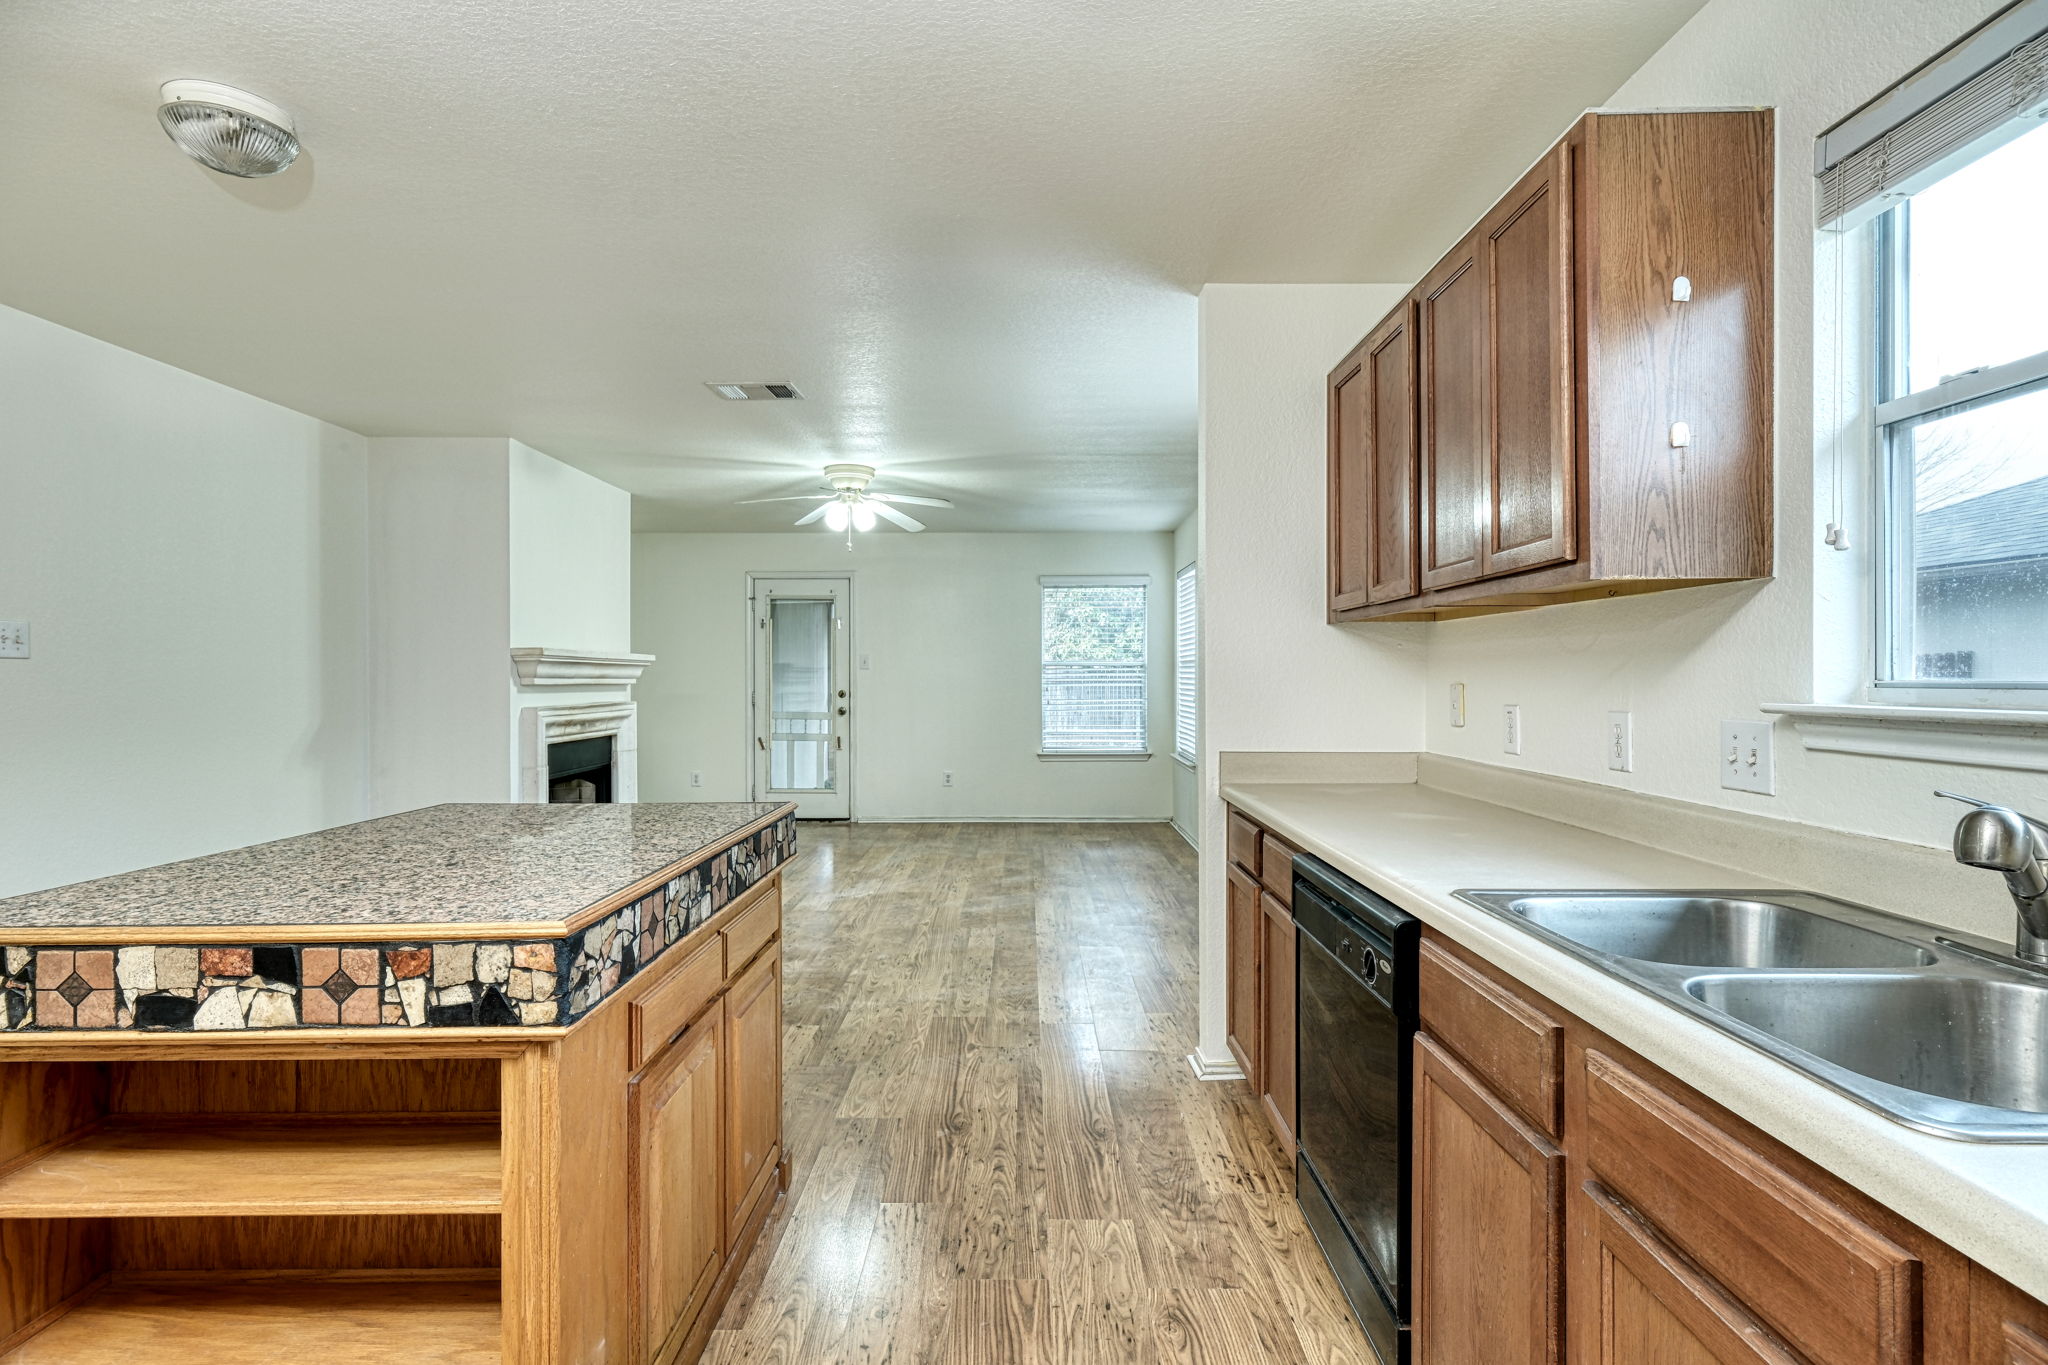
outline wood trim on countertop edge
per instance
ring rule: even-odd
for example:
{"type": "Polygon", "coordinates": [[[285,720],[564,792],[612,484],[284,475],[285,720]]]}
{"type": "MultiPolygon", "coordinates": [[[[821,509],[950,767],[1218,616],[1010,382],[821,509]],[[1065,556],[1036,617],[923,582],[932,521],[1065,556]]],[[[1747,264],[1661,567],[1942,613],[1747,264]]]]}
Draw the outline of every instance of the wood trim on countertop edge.
{"type": "Polygon", "coordinates": [[[209,926],[0,926],[0,943],[23,946],[82,947],[302,943],[310,941],[320,946],[356,943],[518,941],[563,938],[640,899],[690,869],[717,856],[795,811],[791,801],[719,841],[698,848],[561,921],[482,921],[471,923],[213,925],[209,926]]]}

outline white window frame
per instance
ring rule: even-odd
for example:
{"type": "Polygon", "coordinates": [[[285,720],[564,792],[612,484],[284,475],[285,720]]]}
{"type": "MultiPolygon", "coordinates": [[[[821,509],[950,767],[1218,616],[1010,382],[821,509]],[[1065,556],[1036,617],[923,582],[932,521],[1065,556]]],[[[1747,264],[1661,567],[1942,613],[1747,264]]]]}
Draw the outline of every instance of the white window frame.
{"type": "Polygon", "coordinates": [[[1875,618],[1870,690],[1873,701],[1959,706],[2030,708],[2043,706],[2048,680],[1940,679],[1900,676],[1901,612],[1912,610],[1914,521],[1910,439],[1913,426],[1931,417],[2020,396],[2048,385],[2048,352],[1951,376],[1918,391],[1907,391],[1907,240],[1910,220],[1905,202],[1885,212],[1874,224],[1875,402],[1871,408],[1872,446],[1875,456],[1876,533],[1871,595],[1875,618]]]}
{"type": "Polygon", "coordinates": [[[1199,734],[1198,661],[1199,639],[1199,586],[1197,565],[1191,562],[1175,573],[1175,596],[1174,755],[1177,761],[1191,768],[1197,765],[1199,734]]]}
{"type": "Polygon", "coordinates": [[[1154,695],[1153,656],[1151,641],[1153,603],[1151,597],[1151,575],[1045,575],[1039,579],[1040,667],[1038,691],[1040,699],[1039,744],[1038,757],[1043,761],[1148,761],[1152,756],[1150,745],[1150,711],[1154,695]],[[1141,672],[1144,692],[1139,711],[1138,747],[1094,750],[1047,749],[1044,707],[1044,594],[1047,589],[1059,587],[1137,587],[1142,589],[1145,649],[1141,672]]]}

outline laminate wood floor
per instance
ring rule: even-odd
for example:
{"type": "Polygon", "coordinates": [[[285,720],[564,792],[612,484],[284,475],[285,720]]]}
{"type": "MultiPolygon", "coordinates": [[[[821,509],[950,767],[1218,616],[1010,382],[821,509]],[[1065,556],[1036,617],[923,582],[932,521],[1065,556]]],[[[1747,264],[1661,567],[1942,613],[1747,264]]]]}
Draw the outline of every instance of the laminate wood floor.
{"type": "Polygon", "coordinates": [[[805,825],[786,877],[786,1131],[795,1180],[711,1338],[704,1361],[934,1365],[1139,1365],[1373,1361],[1293,1201],[1292,1177],[1246,1083],[1197,1081],[1185,1059],[1196,1036],[1196,865],[1193,851],[1166,825],[805,825]]]}

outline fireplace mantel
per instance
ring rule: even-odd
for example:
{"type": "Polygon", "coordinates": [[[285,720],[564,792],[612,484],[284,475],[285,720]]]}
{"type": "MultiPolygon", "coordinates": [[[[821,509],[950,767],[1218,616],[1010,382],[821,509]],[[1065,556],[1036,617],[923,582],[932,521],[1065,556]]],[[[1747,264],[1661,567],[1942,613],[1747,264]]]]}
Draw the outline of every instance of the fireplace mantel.
{"type": "Polygon", "coordinates": [[[644,669],[656,661],[653,655],[625,653],[618,654],[536,647],[515,647],[509,652],[520,686],[562,686],[629,685],[637,682],[644,669]]]}

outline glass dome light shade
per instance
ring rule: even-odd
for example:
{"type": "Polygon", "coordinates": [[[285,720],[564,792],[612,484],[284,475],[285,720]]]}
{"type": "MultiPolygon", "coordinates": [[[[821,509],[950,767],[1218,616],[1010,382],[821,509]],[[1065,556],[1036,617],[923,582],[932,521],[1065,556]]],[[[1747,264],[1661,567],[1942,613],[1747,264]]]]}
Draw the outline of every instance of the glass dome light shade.
{"type": "Polygon", "coordinates": [[[839,501],[834,501],[827,506],[824,519],[826,527],[834,533],[846,531],[852,517],[846,503],[839,501]]]}
{"type": "Polygon", "coordinates": [[[162,86],[163,103],[157,113],[168,137],[192,158],[218,172],[242,178],[263,178],[286,170],[301,151],[290,116],[278,106],[234,88],[203,81],[171,81],[162,86]]]}
{"type": "Polygon", "coordinates": [[[865,502],[860,502],[853,505],[850,512],[851,522],[854,529],[860,532],[869,532],[874,530],[877,522],[877,516],[872,506],[865,502]]]}

